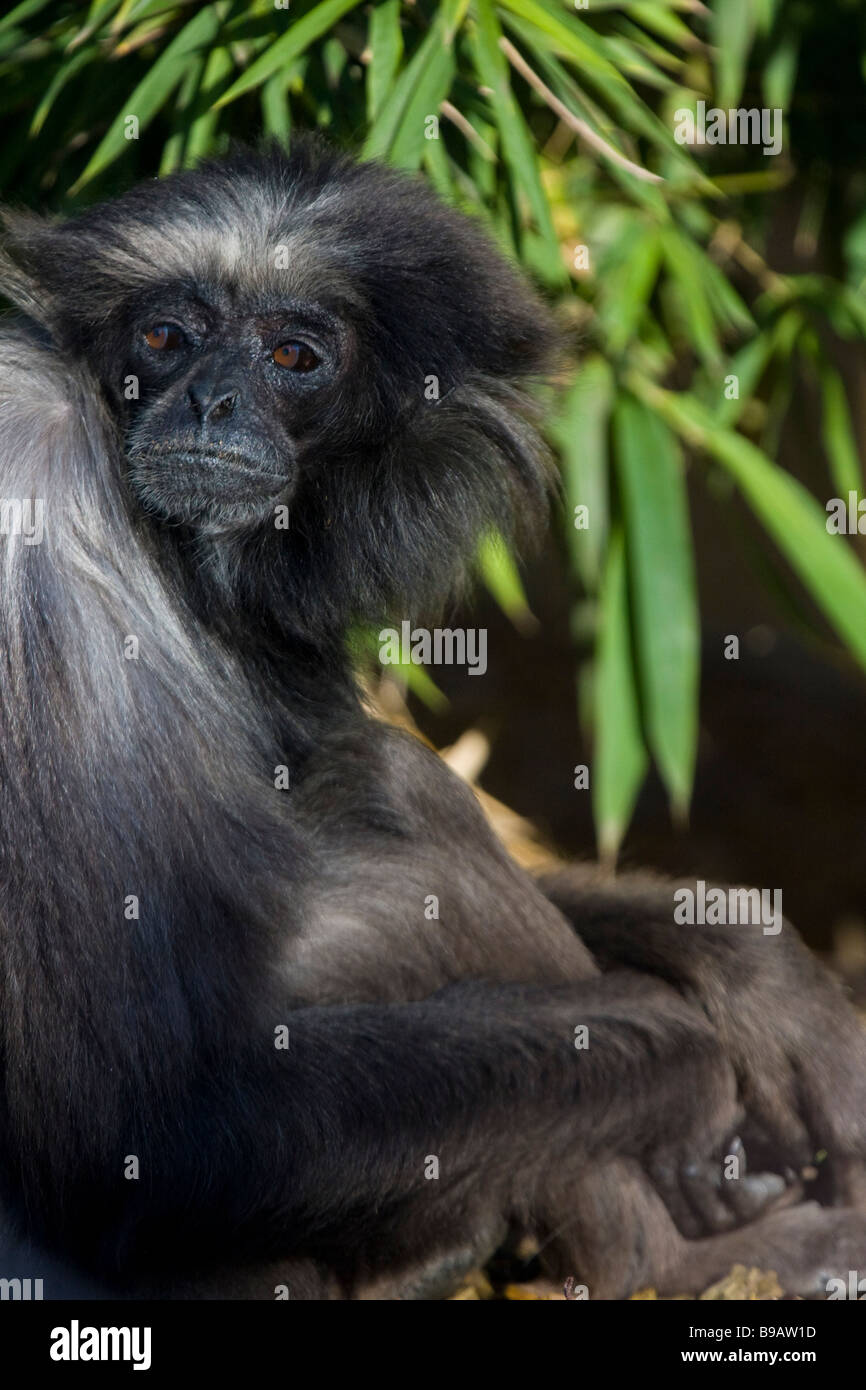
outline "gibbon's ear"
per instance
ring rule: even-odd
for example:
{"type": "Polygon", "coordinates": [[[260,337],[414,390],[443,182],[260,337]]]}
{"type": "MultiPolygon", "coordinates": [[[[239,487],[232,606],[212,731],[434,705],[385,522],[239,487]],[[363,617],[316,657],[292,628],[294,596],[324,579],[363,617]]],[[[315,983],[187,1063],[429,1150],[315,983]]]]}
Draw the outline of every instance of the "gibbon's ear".
{"type": "Polygon", "coordinates": [[[0,296],[50,332],[56,346],[67,349],[90,342],[128,298],[129,290],[121,275],[102,273],[101,261],[105,262],[111,216],[119,200],[94,206],[68,220],[7,208],[0,208],[0,296]]]}
{"type": "Polygon", "coordinates": [[[41,251],[46,262],[50,261],[49,248],[54,224],[33,214],[17,212],[10,209],[0,209],[0,298],[44,327],[50,329],[56,316],[50,275],[41,276],[36,269],[41,251]]]}

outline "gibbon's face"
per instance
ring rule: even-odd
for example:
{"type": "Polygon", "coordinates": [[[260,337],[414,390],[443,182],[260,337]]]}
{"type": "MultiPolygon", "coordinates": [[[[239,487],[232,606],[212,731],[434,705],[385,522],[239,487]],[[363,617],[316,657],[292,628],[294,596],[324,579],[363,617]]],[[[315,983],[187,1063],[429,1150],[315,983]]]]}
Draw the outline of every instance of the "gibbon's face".
{"type": "Polygon", "coordinates": [[[228,278],[225,282],[202,280],[192,287],[183,281],[158,287],[132,307],[124,377],[137,384],[138,396],[126,402],[129,480],[144,507],[153,515],[213,531],[265,523],[279,503],[290,503],[296,488],[304,442],[316,437],[317,420],[333,412],[336,394],[349,373],[356,342],[351,326],[340,312],[312,298],[293,295],[289,286],[252,293],[228,278]]]}

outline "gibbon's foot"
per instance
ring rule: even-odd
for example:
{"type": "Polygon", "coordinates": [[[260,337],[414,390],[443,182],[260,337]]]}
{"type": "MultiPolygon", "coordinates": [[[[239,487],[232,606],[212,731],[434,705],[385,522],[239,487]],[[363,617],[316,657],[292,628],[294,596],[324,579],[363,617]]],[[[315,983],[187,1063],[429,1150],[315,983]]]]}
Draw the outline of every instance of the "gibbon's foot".
{"type": "Polygon", "coordinates": [[[775,1272],[785,1294],[814,1299],[827,1298],[833,1279],[841,1279],[848,1285],[850,1271],[866,1271],[866,1216],[852,1209],[823,1207],[813,1201],[777,1210],[736,1231],[691,1242],[684,1240],[666,1269],[661,1273],[656,1285],[659,1293],[699,1293],[727,1274],[735,1263],[775,1272]]]}
{"type": "Polygon", "coordinates": [[[690,1240],[731,1230],[753,1221],[783,1202],[787,1205],[801,1198],[802,1188],[789,1168],[784,1174],[771,1171],[748,1173],[746,1169],[746,1154],[742,1139],[737,1135],[718,1153],[706,1158],[687,1158],[659,1155],[649,1165],[650,1176],[680,1232],[690,1240]]]}
{"type": "Polygon", "coordinates": [[[746,1116],[742,1133],[754,1162],[762,1168],[803,1170],[824,1153],[815,1190],[821,1201],[866,1212],[866,1031],[840,984],[811,956],[787,920],[773,936],[740,925],[679,925],[673,920],[673,885],[646,875],[624,875],[612,883],[579,866],[540,877],[539,886],[573,924],[604,972],[627,968],[659,977],[705,1010],[737,1075],[740,1100],[746,1116]]]}

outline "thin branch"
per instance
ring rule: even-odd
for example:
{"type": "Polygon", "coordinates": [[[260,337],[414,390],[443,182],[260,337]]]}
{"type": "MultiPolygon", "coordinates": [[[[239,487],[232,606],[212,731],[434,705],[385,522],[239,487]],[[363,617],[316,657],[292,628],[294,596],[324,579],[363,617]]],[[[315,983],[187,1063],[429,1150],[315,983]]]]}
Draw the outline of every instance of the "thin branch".
{"type": "Polygon", "coordinates": [[[628,159],[601,137],[585,122],[571,111],[553,92],[527,63],[520,53],[507,38],[502,37],[498,44],[514,68],[518,71],[562,121],[590,146],[603,156],[643,181],[656,184],[666,182],[663,178],[628,159]]]}
{"type": "Polygon", "coordinates": [[[719,223],[709,244],[710,253],[719,252],[724,256],[735,260],[751,275],[764,291],[778,299],[789,297],[790,291],[785,278],[773,270],[754,248],[745,240],[742,229],[737,222],[730,220],[719,223]]]}
{"type": "Polygon", "coordinates": [[[440,105],[440,111],[479,151],[487,161],[496,162],[497,156],[493,150],[474,128],[466,117],[449,101],[443,100],[440,105]]]}

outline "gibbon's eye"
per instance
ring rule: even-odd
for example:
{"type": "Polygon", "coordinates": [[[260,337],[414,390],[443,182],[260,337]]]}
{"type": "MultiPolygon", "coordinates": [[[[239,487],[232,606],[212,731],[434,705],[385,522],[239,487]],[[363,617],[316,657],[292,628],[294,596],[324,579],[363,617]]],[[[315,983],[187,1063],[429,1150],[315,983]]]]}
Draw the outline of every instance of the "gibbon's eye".
{"type": "Polygon", "coordinates": [[[156,351],[173,351],[183,346],[185,339],[180,329],[170,324],[156,324],[145,333],[145,341],[150,348],[156,351]]]}
{"type": "Polygon", "coordinates": [[[291,341],[277,347],[272,354],[274,362],[281,367],[296,372],[309,372],[313,370],[319,365],[320,359],[310,347],[301,342],[291,341]]]}

